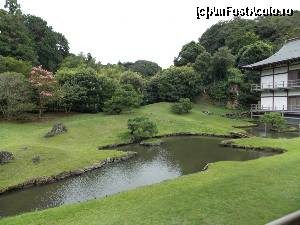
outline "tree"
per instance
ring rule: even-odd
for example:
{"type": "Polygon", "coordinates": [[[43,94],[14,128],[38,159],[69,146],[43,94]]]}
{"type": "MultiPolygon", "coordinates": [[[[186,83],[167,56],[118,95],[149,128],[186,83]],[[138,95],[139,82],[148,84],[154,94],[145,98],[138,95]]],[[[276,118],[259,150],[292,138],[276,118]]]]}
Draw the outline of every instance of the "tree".
{"type": "Polygon", "coordinates": [[[147,104],[151,104],[159,101],[160,100],[159,93],[159,88],[158,86],[160,82],[160,76],[157,75],[152,77],[146,82],[144,98],[144,103],[147,104]]]}
{"type": "Polygon", "coordinates": [[[161,68],[157,63],[145,60],[139,60],[133,63],[128,62],[123,64],[121,63],[119,64],[130,70],[134,72],[136,72],[142,74],[145,78],[153,76],[156,74],[160,71],[161,71],[161,68]]]}
{"type": "Polygon", "coordinates": [[[240,49],[246,45],[248,45],[254,43],[259,40],[259,37],[252,31],[245,31],[245,29],[243,28],[239,28],[241,29],[235,30],[230,34],[231,38],[227,38],[225,42],[225,45],[229,47],[234,55],[236,55],[239,51],[240,49]]]}
{"type": "Polygon", "coordinates": [[[118,87],[118,84],[108,77],[102,76],[97,76],[96,72],[90,68],[79,70],[72,75],[67,77],[63,82],[59,82],[64,86],[62,87],[67,87],[66,91],[70,90],[71,92],[66,94],[67,96],[73,93],[72,92],[77,90],[78,92],[74,97],[68,97],[69,101],[67,101],[67,104],[72,107],[73,110],[79,112],[84,112],[95,113],[101,111],[103,107],[105,101],[111,98],[115,91],[118,87]],[[71,85],[73,88],[69,88],[71,85]]]}
{"type": "Polygon", "coordinates": [[[128,84],[133,86],[136,91],[143,92],[145,85],[145,81],[141,75],[135,72],[129,71],[127,71],[121,74],[120,82],[122,85],[126,85],[128,84]]]}
{"type": "Polygon", "coordinates": [[[8,10],[10,14],[21,14],[22,12],[21,13],[21,8],[17,1],[18,0],[6,0],[5,3],[4,8],[8,9],[8,10]]]}
{"type": "Polygon", "coordinates": [[[188,113],[192,110],[193,106],[193,105],[189,98],[182,98],[178,101],[180,102],[173,103],[171,107],[172,112],[176,113],[177,114],[184,114],[188,113]]]}
{"type": "Polygon", "coordinates": [[[273,51],[273,49],[271,45],[262,41],[258,41],[252,44],[248,45],[247,45],[240,49],[240,50],[237,57],[237,64],[241,65],[245,65],[254,63],[262,60],[267,58],[272,55],[273,51]]]}
{"type": "Polygon", "coordinates": [[[42,68],[42,66],[38,66],[40,67],[33,67],[31,72],[30,75],[29,80],[32,86],[35,90],[37,94],[37,104],[39,112],[39,117],[42,117],[43,110],[45,109],[46,103],[50,101],[53,96],[53,93],[56,82],[52,73],[42,68]]]}
{"type": "Polygon", "coordinates": [[[179,54],[174,60],[174,65],[177,66],[184,66],[190,63],[191,64],[193,64],[195,61],[198,55],[205,51],[205,48],[201,45],[200,44],[195,42],[196,41],[191,41],[183,46],[179,54]]]}
{"type": "Polygon", "coordinates": [[[57,70],[58,66],[69,53],[69,48],[67,39],[63,35],[52,30],[52,27],[48,26],[46,21],[39,17],[31,15],[26,15],[24,18],[24,22],[26,26],[30,32],[32,37],[35,44],[35,48],[37,52],[39,63],[43,65],[47,69],[53,71],[57,70]]]}
{"type": "Polygon", "coordinates": [[[265,125],[265,132],[266,132],[268,124],[272,126],[272,128],[277,129],[275,130],[280,130],[287,126],[286,122],[283,117],[282,117],[280,113],[274,112],[269,112],[271,113],[266,113],[262,116],[260,118],[260,122],[264,123],[265,125]]]}
{"type": "Polygon", "coordinates": [[[31,35],[27,28],[24,24],[22,16],[9,13],[3,10],[0,14],[0,55],[5,56],[10,56],[15,58],[18,60],[22,60],[31,62],[32,64],[36,64],[38,61],[38,59],[33,40],[32,41],[31,35]]]}
{"type": "Polygon", "coordinates": [[[66,113],[71,112],[72,109],[75,103],[80,102],[80,100],[81,96],[85,95],[86,91],[84,88],[76,84],[71,84],[71,82],[67,82],[62,86],[62,90],[61,98],[58,99],[58,101],[59,105],[63,107],[66,113]]]}
{"type": "Polygon", "coordinates": [[[141,94],[134,90],[134,88],[130,85],[126,85],[117,89],[112,98],[105,102],[104,107],[104,111],[110,114],[120,114],[121,112],[130,110],[137,107],[141,104],[143,96],[141,94]]]}
{"type": "Polygon", "coordinates": [[[32,64],[31,63],[26,61],[18,60],[12,57],[6,57],[0,56],[0,73],[7,72],[15,72],[23,74],[27,76],[30,72],[32,67],[32,64]]]}
{"type": "Polygon", "coordinates": [[[225,79],[227,76],[227,72],[229,68],[234,66],[235,60],[235,58],[231,53],[230,49],[227,47],[221,47],[218,51],[213,54],[211,62],[212,70],[212,74],[214,78],[214,81],[219,80],[225,79]]]}
{"type": "Polygon", "coordinates": [[[12,72],[6,72],[4,73],[0,73],[0,111],[5,119],[11,119],[17,117],[17,118],[25,112],[30,111],[35,107],[31,102],[31,91],[30,86],[23,74],[12,72]]]}
{"type": "Polygon", "coordinates": [[[163,101],[177,101],[181,98],[188,98],[192,99],[200,94],[202,89],[201,76],[191,67],[185,66],[180,67],[171,67],[162,71],[158,78],[158,89],[159,99],[163,101]]]}
{"type": "Polygon", "coordinates": [[[150,138],[157,134],[158,132],[158,130],[156,124],[148,118],[146,117],[137,117],[135,118],[129,119],[127,123],[128,125],[128,129],[131,135],[132,135],[133,141],[140,141],[146,138],[150,138]]]}
{"type": "Polygon", "coordinates": [[[208,89],[208,94],[211,99],[221,104],[227,103],[227,102],[229,98],[229,86],[227,81],[225,80],[220,80],[210,85],[208,89]]]}
{"type": "Polygon", "coordinates": [[[197,56],[197,57],[194,64],[193,63],[193,67],[202,77],[202,81],[204,84],[208,84],[212,82],[213,79],[211,69],[212,68],[211,64],[212,58],[211,54],[205,51],[203,52],[197,56]]]}
{"type": "Polygon", "coordinates": [[[243,83],[245,78],[244,74],[237,68],[231,67],[233,68],[229,68],[227,74],[228,72],[228,80],[231,98],[229,102],[226,104],[228,105],[232,108],[236,108],[239,106],[239,102],[240,88],[241,84],[243,83]]]}

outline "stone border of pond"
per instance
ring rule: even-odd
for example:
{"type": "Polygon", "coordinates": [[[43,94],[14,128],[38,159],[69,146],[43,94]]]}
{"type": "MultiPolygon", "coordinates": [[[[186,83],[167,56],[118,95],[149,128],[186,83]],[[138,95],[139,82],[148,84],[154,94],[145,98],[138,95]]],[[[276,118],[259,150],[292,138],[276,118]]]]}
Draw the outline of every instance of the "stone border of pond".
{"type": "Polygon", "coordinates": [[[30,187],[43,185],[57,182],[58,181],[68,178],[78,176],[84,173],[97,169],[102,168],[108,164],[117,163],[122,161],[126,161],[132,158],[137,155],[137,153],[128,151],[124,156],[108,158],[101,161],[93,164],[89,166],[83,168],[70,171],[66,171],[59,173],[59,174],[47,177],[39,177],[23,182],[19,184],[7,187],[0,190],[0,195],[19,190],[25,189],[30,187]]]}
{"type": "Polygon", "coordinates": [[[282,148],[267,147],[263,147],[247,146],[237,144],[232,140],[224,140],[219,144],[225,147],[229,147],[242,149],[249,150],[257,151],[272,152],[281,154],[288,151],[282,148]]]}

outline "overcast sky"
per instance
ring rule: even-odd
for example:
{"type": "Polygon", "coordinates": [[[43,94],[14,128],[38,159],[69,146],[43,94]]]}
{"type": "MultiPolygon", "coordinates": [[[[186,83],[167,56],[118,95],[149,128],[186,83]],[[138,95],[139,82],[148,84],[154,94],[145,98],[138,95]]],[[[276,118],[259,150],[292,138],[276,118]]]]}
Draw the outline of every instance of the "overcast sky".
{"type": "MultiPolygon", "coordinates": [[[[69,41],[71,53],[89,52],[100,61],[103,63],[116,63],[119,61],[135,61],[139,59],[144,59],[154,61],[164,67],[170,66],[180,50],[182,45],[192,40],[197,40],[205,30],[218,21],[230,19],[225,17],[217,17],[208,20],[204,19],[197,20],[196,8],[199,7],[215,6],[219,8],[230,6],[234,8],[252,7],[269,8],[270,6],[280,9],[285,8],[300,9],[300,1],[296,0],[222,0],[218,1],[206,0],[94,0],[18,0],[22,8],[23,12],[39,16],[46,20],[55,30],[64,34],[69,41]]],[[[0,0],[1,8],[4,4],[5,0],[0,0]]]]}

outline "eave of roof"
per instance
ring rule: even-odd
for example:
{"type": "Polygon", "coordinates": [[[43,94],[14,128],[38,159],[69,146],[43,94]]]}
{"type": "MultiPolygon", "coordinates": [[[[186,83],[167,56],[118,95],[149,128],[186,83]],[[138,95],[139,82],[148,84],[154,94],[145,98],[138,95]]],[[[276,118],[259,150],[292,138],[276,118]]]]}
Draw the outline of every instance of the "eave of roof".
{"type": "Polygon", "coordinates": [[[268,58],[258,62],[249,65],[241,66],[241,68],[254,70],[257,69],[264,67],[272,66],[282,64],[289,63],[297,61],[300,61],[300,37],[296,37],[298,38],[289,39],[278,52],[268,58]]]}

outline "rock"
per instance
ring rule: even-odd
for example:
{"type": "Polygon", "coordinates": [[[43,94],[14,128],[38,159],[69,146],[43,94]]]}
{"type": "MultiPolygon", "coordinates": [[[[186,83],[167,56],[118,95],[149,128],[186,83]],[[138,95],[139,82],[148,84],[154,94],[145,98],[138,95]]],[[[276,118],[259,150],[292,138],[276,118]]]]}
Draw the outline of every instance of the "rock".
{"type": "Polygon", "coordinates": [[[250,116],[250,112],[246,111],[247,112],[235,112],[227,113],[221,116],[226,117],[232,119],[242,119],[249,118],[250,116]]]}
{"type": "Polygon", "coordinates": [[[213,115],[213,113],[208,111],[202,111],[203,114],[208,115],[213,115]]]}
{"type": "Polygon", "coordinates": [[[246,133],[236,132],[231,132],[230,135],[232,138],[247,138],[250,136],[246,133]]]}
{"type": "Polygon", "coordinates": [[[159,146],[163,144],[163,141],[159,139],[153,139],[155,140],[151,140],[147,141],[148,140],[140,142],[140,145],[147,146],[159,146]]]}
{"type": "Polygon", "coordinates": [[[59,124],[55,124],[50,132],[48,132],[45,136],[46,138],[50,137],[54,137],[54,136],[62,134],[67,132],[67,129],[65,125],[61,123],[57,123],[59,124]]]}
{"type": "Polygon", "coordinates": [[[0,151],[0,164],[8,163],[10,161],[14,159],[14,157],[13,153],[6,151],[0,151]]]}
{"type": "Polygon", "coordinates": [[[39,155],[35,155],[32,159],[32,162],[36,164],[40,162],[41,159],[39,155]]]}

